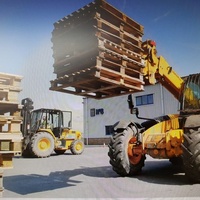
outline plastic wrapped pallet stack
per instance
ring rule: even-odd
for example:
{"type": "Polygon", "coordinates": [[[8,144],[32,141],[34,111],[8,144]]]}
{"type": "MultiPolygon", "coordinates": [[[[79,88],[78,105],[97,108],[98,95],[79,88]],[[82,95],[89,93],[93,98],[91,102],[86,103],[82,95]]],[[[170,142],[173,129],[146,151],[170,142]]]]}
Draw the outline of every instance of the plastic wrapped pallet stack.
{"type": "Polygon", "coordinates": [[[2,196],[3,186],[3,171],[4,169],[8,169],[13,167],[13,163],[12,160],[15,154],[16,155],[21,155],[22,142],[23,136],[22,138],[21,127],[22,118],[20,113],[21,107],[21,106],[18,101],[19,92],[21,91],[20,85],[22,78],[21,76],[13,75],[12,74],[0,73],[0,191],[2,196]]]}
{"type": "Polygon", "coordinates": [[[139,24],[109,4],[104,0],[96,0],[60,20],[54,24],[54,29],[52,33],[53,52],[54,62],[54,73],[56,74],[56,78],[52,80],[50,90],[62,92],[89,97],[100,99],[110,97],[116,96],[143,90],[144,81],[140,71],[143,66],[141,57],[142,55],[142,51],[141,47],[143,31],[143,26],[139,24]]]}

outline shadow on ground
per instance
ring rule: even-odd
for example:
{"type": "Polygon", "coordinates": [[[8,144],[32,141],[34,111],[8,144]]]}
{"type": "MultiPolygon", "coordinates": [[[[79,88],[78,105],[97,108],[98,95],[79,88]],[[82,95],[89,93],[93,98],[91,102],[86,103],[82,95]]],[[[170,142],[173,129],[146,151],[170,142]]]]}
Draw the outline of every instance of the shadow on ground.
{"type": "MultiPolygon", "coordinates": [[[[32,193],[41,192],[67,187],[71,187],[83,182],[83,179],[86,185],[87,183],[87,178],[82,177],[78,182],[77,177],[73,179],[74,176],[82,175],[87,177],[104,178],[109,178],[114,179],[116,178],[123,179],[124,177],[121,177],[113,171],[111,166],[104,166],[102,167],[81,167],[77,169],[71,170],[59,171],[53,172],[48,175],[35,174],[25,175],[20,175],[4,177],[4,186],[6,190],[9,190],[19,194],[24,195],[32,193]]],[[[125,177],[127,178],[133,178],[146,182],[155,184],[178,185],[189,185],[191,184],[186,178],[181,167],[172,165],[169,161],[157,161],[159,162],[151,161],[146,161],[146,163],[141,174],[134,177],[125,177]]],[[[135,184],[136,181],[133,180],[135,184]]]]}
{"type": "Polygon", "coordinates": [[[183,168],[183,166],[179,165],[175,165],[171,164],[168,160],[161,160],[159,161],[146,161],[145,166],[143,169],[141,174],[137,176],[137,180],[138,179],[142,181],[157,184],[176,185],[190,185],[192,184],[189,180],[185,175],[183,168]]]}
{"type": "MultiPolygon", "coordinates": [[[[4,188],[11,191],[19,194],[24,195],[32,193],[41,192],[67,187],[75,186],[84,181],[81,181],[73,180],[73,177],[80,175],[88,176],[97,178],[100,177],[108,178],[109,177],[117,177],[117,174],[113,171],[112,170],[110,166],[106,166],[104,167],[100,167],[88,168],[82,167],[78,169],[52,172],[48,175],[35,174],[25,175],[20,175],[4,177],[4,188]]],[[[84,179],[83,177],[82,180],[84,179]]]]}

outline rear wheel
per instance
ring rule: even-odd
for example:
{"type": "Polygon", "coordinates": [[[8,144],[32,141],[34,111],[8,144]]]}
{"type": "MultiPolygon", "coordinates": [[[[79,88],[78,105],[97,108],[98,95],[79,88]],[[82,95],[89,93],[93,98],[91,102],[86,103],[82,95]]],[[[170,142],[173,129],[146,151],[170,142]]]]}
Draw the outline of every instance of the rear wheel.
{"type": "Polygon", "coordinates": [[[74,140],[71,144],[70,149],[72,153],[72,154],[77,155],[82,154],[82,153],[84,150],[84,144],[82,140],[74,140]]]}
{"type": "MultiPolygon", "coordinates": [[[[142,171],[141,170],[144,165],[144,163],[146,156],[141,153],[133,153],[132,151],[132,147],[131,142],[132,144],[135,140],[135,136],[134,138],[135,132],[134,127],[127,127],[127,128],[118,133],[112,136],[109,145],[109,150],[108,155],[110,158],[110,163],[112,166],[114,171],[118,174],[122,176],[132,176],[137,174],[142,171]]],[[[142,150],[142,146],[138,144],[137,149],[142,150]]]]}
{"type": "Polygon", "coordinates": [[[188,122],[186,121],[187,124],[185,125],[184,132],[184,141],[182,145],[183,149],[183,160],[185,172],[186,176],[191,180],[195,182],[200,182],[200,120],[199,122],[200,116],[190,116],[188,122]],[[197,120],[197,124],[193,123],[197,120]]]}
{"type": "Polygon", "coordinates": [[[50,133],[44,132],[39,132],[35,134],[34,134],[32,138],[31,139],[30,145],[33,156],[38,157],[49,157],[53,151],[54,149],[54,140],[50,133]]]}

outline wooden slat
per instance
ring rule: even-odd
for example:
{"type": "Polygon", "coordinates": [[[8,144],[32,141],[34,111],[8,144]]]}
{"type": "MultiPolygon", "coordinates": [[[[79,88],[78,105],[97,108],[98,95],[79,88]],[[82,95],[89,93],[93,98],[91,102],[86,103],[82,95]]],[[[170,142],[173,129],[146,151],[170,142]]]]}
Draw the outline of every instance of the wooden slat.
{"type": "Polygon", "coordinates": [[[113,51],[117,53],[122,55],[123,57],[126,56],[130,58],[135,61],[138,61],[141,66],[141,54],[138,53],[134,51],[128,50],[130,49],[125,48],[125,46],[119,45],[103,38],[101,37],[99,37],[98,40],[98,46],[100,46],[102,48],[108,49],[113,51]]]}
{"type": "Polygon", "coordinates": [[[23,138],[21,133],[11,133],[13,134],[10,133],[0,132],[0,138],[1,142],[3,140],[9,140],[13,142],[20,142],[23,138]]]}
{"type": "MultiPolygon", "coordinates": [[[[125,35],[126,36],[128,41],[134,41],[134,45],[135,43],[136,45],[141,41],[141,37],[137,36],[137,38],[134,34],[134,29],[128,30],[131,31],[131,34],[127,32],[126,31],[125,25],[123,25],[123,24],[118,27],[103,19],[99,17],[96,17],[97,21],[97,25],[96,28],[100,30],[104,30],[106,32],[111,34],[122,38],[123,39],[125,39],[125,35]]],[[[97,14],[98,16],[98,13],[97,14]]]]}

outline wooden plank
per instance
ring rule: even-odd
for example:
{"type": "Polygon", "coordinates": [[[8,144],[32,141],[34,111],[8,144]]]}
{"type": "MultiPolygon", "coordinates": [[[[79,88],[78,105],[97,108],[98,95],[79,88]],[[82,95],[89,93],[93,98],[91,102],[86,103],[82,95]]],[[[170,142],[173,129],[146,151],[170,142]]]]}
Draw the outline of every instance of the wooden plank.
{"type": "Polygon", "coordinates": [[[93,17],[93,13],[97,8],[97,3],[94,1],[81,8],[66,16],[54,23],[54,27],[55,27],[54,31],[61,29],[68,29],[72,27],[72,21],[74,26],[79,26],[77,25],[81,24],[91,18],[92,15],[93,17]]]}
{"type": "Polygon", "coordinates": [[[142,51],[141,47],[134,44],[120,37],[110,33],[104,30],[99,29],[99,30],[96,34],[99,39],[101,37],[109,41],[117,44],[121,46],[121,47],[125,47],[129,46],[129,50],[131,50],[139,54],[140,54],[141,50],[142,51]]]}
{"type": "MultiPolygon", "coordinates": [[[[88,80],[89,79],[75,79],[71,82],[73,83],[67,83],[66,85],[66,77],[64,83],[62,84],[58,84],[60,80],[57,80],[57,84],[55,84],[49,89],[53,90],[67,93],[72,94],[86,96],[97,98],[99,93],[103,94],[104,97],[108,97],[113,95],[113,91],[109,91],[114,88],[119,90],[118,95],[122,94],[119,92],[125,90],[126,92],[130,90],[133,91],[139,91],[143,90],[143,81],[134,77],[131,77],[125,74],[120,73],[110,69],[100,66],[95,66],[96,69],[94,77],[96,77],[96,79],[93,78],[88,80]],[[68,88],[72,87],[72,89],[68,88]],[[121,89],[118,88],[121,87],[121,89]],[[92,95],[90,94],[93,93],[92,95]]],[[[81,73],[80,76],[81,78],[81,73]]]]}
{"type": "Polygon", "coordinates": [[[114,21],[114,18],[116,23],[116,21],[119,23],[118,26],[123,22],[123,23],[127,23],[128,24],[132,27],[133,27],[137,30],[139,31],[137,32],[143,32],[143,26],[141,26],[141,25],[130,18],[122,12],[115,8],[111,5],[106,2],[107,1],[102,0],[101,3],[102,10],[100,11],[101,15],[102,18],[111,20],[111,21],[111,23],[114,23],[114,22],[112,22],[113,19],[114,21]]]}
{"type": "Polygon", "coordinates": [[[0,132],[0,141],[5,140],[9,140],[13,142],[19,142],[23,139],[22,134],[21,132],[17,133],[11,133],[13,134],[10,133],[0,132]]]}
{"type": "Polygon", "coordinates": [[[96,28],[100,30],[104,30],[104,31],[113,35],[115,35],[122,38],[123,39],[125,39],[125,35],[127,37],[127,41],[133,41],[134,39],[136,46],[141,40],[141,36],[140,38],[137,34],[137,36],[134,35],[135,29],[129,27],[129,32],[126,31],[127,29],[125,24],[119,25],[121,26],[116,26],[105,20],[99,17],[98,16],[97,18],[98,14],[97,12],[95,19],[96,17],[97,23],[97,24],[96,28]]]}
{"type": "Polygon", "coordinates": [[[6,169],[8,169],[13,168],[13,164],[12,160],[14,156],[14,153],[9,153],[1,154],[0,152],[0,168],[3,169],[1,168],[6,169]]]}
{"type": "Polygon", "coordinates": [[[106,94],[110,94],[112,93],[107,90],[113,89],[117,87],[116,85],[110,85],[106,87],[101,87],[97,89],[89,88],[87,86],[87,90],[84,92],[78,93],[82,95],[83,95],[83,96],[88,94],[89,93],[94,93],[101,92],[106,94]]]}
{"type": "MultiPolygon", "coordinates": [[[[120,54],[117,53],[111,50],[106,49],[104,52],[100,53],[100,56],[99,57],[108,61],[109,63],[109,60],[112,64],[119,65],[124,65],[122,64],[125,60],[126,61],[130,63],[132,63],[135,65],[132,65],[134,69],[139,69],[137,70],[139,73],[144,66],[143,64],[139,62],[127,57],[127,56],[120,54]]],[[[110,67],[112,67],[111,65],[110,67]]],[[[98,58],[97,59],[98,61],[98,58]]]]}
{"type": "MultiPolygon", "coordinates": [[[[87,92],[89,93],[82,93],[84,94],[80,93],[82,92],[78,93],[75,91],[74,91],[67,89],[61,89],[57,91],[60,92],[70,94],[82,96],[91,98],[100,99],[109,98],[123,95],[132,93],[135,91],[133,90],[125,88],[127,87],[122,87],[120,88],[119,86],[115,86],[116,90],[113,92],[114,91],[109,92],[109,95],[107,91],[101,91],[101,93],[93,93],[87,92]],[[107,94],[104,93],[106,92],[107,94]]],[[[102,81],[104,81],[103,79],[102,81]]]]}
{"type": "Polygon", "coordinates": [[[93,80],[84,79],[83,80],[68,82],[66,80],[66,83],[58,85],[55,85],[50,88],[51,90],[55,90],[55,91],[65,88],[70,87],[74,87],[81,84],[82,85],[86,83],[90,82],[93,80]]]}
{"type": "Polygon", "coordinates": [[[131,58],[131,59],[139,62],[141,66],[141,53],[142,52],[138,53],[134,51],[128,50],[130,49],[125,48],[125,46],[119,45],[108,40],[101,37],[99,37],[98,40],[98,45],[102,48],[108,49],[113,51],[119,54],[123,55],[123,57],[127,56],[127,57],[131,58]]]}
{"type": "Polygon", "coordinates": [[[78,71],[82,69],[84,69],[92,66],[93,65],[94,65],[96,57],[98,54],[97,48],[92,48],[94,49],[89,49],[80,53],[76,53],[72,56],[70,56],[64,59],[59,60],[59,62],[54,63],[54,72],[57,74],[65,73],[66,74],[78,71]]]}
{"type": "Polygon", "coordinates": [[[0,115],[7,113],[11,113],[9,114],[13,115],[11,114],[17,112],[15,111],[20,111],[22,109],[22,105],[18,104],[18,102],[12,102],[8,101],[10,102],[6,101],[0,101],[0,115]]]}
{"type": "Polygon", "coordinates": [[[6,85],[18,87],[23,77],[18,75],[11,74],[5,73],[0,73],[0,85],[6,85]]]}
{"type": "Polygon", "coordinates": [[[126,78],[132,80],[132,82],[133,82],[137,83],[141,85],[145,83],[141,80],[134,77],[133,77],[126,75],[125,71],[124,69],[124,73],[122,72],[117,72],[113,70],[100,66],[97,66],[95,67],[101,71],[103,71],[106,75],[106,76],[110,77],[108,76],[112,77],[110,78],[111,80],[115,77],[117,77],[126,78]]]}

